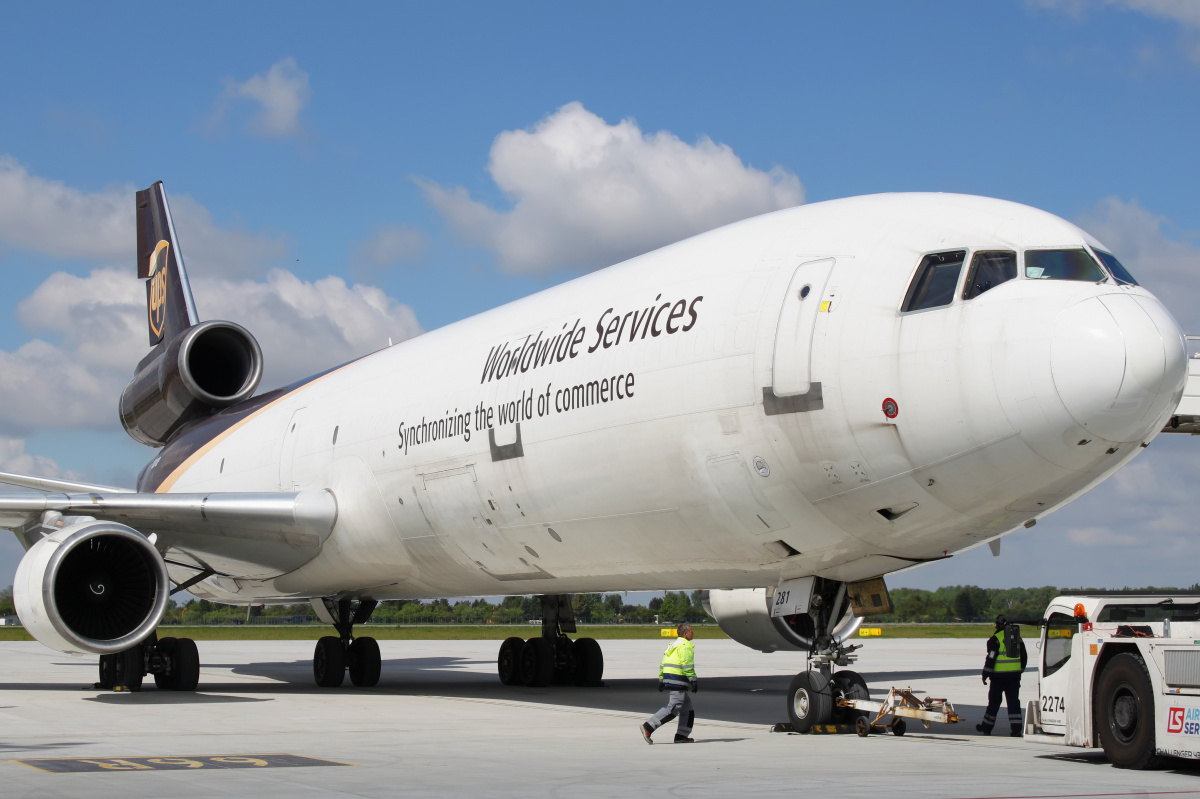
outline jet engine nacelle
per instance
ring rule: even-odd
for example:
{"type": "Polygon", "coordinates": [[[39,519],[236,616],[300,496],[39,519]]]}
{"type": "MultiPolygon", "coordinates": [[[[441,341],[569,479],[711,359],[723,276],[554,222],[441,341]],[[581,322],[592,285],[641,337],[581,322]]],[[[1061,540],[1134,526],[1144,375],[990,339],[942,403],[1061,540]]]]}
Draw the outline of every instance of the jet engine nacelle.
{"type": "Polygon", "coordinates": [[[120,404],[121,421],[127,432],[139,442],[155,447],[162,446],[182,425],[252,396],[262,377],[263,361],[261,349],[252,335],[240,325],[223,321],[209,321],[190,327],[170,342],[157,357],[143,365],[122,393],[120,404]]]}
{"type": "MultiPolygon", "coordinates": [[[[704,607],[725,633],[744,646],[764,652],[783,651],[808,651],[812,650],[815,627],[812,617],[807,613],[772,618],[770,596],[766,589],[757,589],[712,590],[705,592],[704,607]]],[[[841,642],[853,635],[862,620],[849,614],[848,607],[845,614],[834,627],[833,638],[841,642]]]]}
{"type": "Polygon", "coordinates": [[[20,562],[12,589],[17,614],[29,633],[42,644],[68,654],[109,654],[123,651],[142,641],[155,630],[165,610],[170,588],[165,563],[152,544],[141,534],[122,524],[86,519],[59,530],[35,543],[20,562]]]}

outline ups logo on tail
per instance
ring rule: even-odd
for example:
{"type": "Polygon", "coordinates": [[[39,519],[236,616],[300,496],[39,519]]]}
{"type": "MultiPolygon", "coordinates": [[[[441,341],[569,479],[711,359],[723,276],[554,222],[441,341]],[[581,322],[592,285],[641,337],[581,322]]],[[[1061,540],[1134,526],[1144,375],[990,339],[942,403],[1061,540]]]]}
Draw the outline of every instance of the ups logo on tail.
{"type": "Polygon", "coordinates": [[[151,257],[149,267],[148,300],[148,322],[153,335],[158,339],[162,338],[166,315],[166,299],[167,259],[169,251],[169,242],[160,239],[151,257]]]}

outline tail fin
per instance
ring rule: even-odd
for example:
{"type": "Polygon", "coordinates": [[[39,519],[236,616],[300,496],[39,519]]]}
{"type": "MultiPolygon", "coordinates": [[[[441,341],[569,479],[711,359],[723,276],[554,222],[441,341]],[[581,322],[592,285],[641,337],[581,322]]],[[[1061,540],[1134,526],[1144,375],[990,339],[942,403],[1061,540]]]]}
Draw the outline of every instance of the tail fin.
{"type": "Polygon", "coordinates": [[[162,182],[158,181],[147,189],[136,193],[138,253],[138,277],[146,280],[149,341],[151,346],[171,340],[182,331],[199,322],[162,182]]]}

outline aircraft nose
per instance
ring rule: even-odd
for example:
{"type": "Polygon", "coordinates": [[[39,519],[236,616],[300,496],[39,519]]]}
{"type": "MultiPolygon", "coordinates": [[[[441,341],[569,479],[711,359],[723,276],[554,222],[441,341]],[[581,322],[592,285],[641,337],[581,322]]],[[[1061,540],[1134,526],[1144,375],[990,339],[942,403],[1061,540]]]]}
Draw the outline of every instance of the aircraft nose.
{"type": "Polygon", "coordinates": [[[1051,346],[1051,365],[1055,387],[1065,407],[1084,428],[1111,442],[1128,442],[1144,440],[1162,426],[1186,377],[1186,349],[1182,332],[1168,312],[1153,298],[1127,294],[1109,294],[1085,300],[1063,310],[1056,319],[1051,346]]]}

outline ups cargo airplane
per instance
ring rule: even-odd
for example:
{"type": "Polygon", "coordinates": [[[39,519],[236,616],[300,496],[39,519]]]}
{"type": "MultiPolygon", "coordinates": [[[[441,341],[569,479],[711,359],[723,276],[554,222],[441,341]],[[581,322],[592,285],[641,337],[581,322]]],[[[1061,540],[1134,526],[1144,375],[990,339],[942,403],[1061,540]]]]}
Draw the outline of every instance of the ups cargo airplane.
{"type": "Polygon", "coordinates": [[[138,277],[146,281],[150,349],[120,399],[121,422],[133,438],[159,450],[139,476],[136,490],[4,474],[0,481],[30,490],[0,495],[0,521],[27,547],[13,586],[19,616],[38,641],[65,654],[100,654],[100,685],[138,688],[147,673],[164,689],[195,690],[200,662],[194,642],[155,634],[170,592],[183,590],[218,603],[310,602],[336,633],[318,641],[312,665],[319,686],[376,685],[381,667],[378,643],[353,633],[381,600],[504,594],[542,595],[543,635],[505,640],[498,654],[499,677],[506,684],[601,683],[603,655],[594,639],[572,639],[571,593],[707,587],[708,610],[733,638],[755,649],[807,651],[811,669],[797,675],[788,696],[788,713],[801,728],[831,719],[837,696],[862,696],[862,678],[839,667],[854,660],[848,640],[865,614],[888,606],[882,575],[997,540],[1075,499],[1121,468],[1164,429],[1196,431],[1200,409],[1183,402],[1188,362],[1185,338],[1175,320],[1098,240],[1053,215],[1011,202],[946,194],[887,194],[812,204],[756,217],[691,238],[376,352],[292,385],[254,396],[262,371],[261,349],[248,331],[235,323],[199,319],[161,182],[136,194],[138,277]]]}

